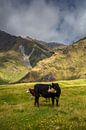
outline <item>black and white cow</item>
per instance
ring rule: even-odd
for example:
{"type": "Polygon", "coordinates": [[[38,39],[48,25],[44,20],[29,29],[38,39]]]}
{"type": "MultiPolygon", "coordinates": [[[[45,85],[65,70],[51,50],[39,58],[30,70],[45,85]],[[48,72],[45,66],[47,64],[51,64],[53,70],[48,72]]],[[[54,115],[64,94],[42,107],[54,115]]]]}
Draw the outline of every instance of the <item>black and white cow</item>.
{"type": "Polygon", "coordinates": [[[60,88],[58,83],[52,83],[52,85],[46,84],[36,84],[34,87],[34,91],[35,101],[34,105],[39,107],[39,97],[41,96],[45,98],[51,98],[52,100],[52,106],[54,106],[54,99],[56,99],[56,106],[58,106],[58,103],[61,92],[61,88],[60,88]]]}

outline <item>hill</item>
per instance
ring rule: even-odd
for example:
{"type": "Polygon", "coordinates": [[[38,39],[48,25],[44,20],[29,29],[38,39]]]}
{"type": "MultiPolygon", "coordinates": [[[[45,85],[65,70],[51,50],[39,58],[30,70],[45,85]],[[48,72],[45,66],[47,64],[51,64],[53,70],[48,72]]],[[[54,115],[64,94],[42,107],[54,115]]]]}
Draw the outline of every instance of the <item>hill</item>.
{"type": "Polygon", "coordinates": [[[54,53],[48,49],[48,48],[38,43],[37,41],[20,37],[13,36],[3,31],[0,31],[0,83],[4,83],[13,82],[20,79],[23,76],[29,71],[30,71],[32,67],[34,67],[37,63],[39,61],[46,58],[51,56],[54,53]]]}
{"type": "Polygon", "coordinates": [[[22,78],[19,82],[23,82],[38,81],[52,81],[68,79],[82,79],[86,78],[86,39],[84,39],[86,38],[82,39],[72,44],[61,50],[59,50],[49,58],[46,59],[39,62],[27,75],[22,78]]]}

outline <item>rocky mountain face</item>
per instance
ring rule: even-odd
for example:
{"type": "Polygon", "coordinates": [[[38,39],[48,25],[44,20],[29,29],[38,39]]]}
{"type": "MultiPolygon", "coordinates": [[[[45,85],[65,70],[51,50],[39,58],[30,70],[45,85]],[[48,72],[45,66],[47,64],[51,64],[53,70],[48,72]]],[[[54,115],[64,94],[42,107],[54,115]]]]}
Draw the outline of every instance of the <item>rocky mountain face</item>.
{"type": "MultiPolygon", "coordinates": [[[[25,56],[29,56],[31,53],[34,48],[34,50],[32,54],[29,58],[30,58],[31,65],[34,66],[35,66],[38,61],[47,57],[51,56],[53,53],[52,51],[51,51],[46,47],[37,42],[37,41],[29,39],[25,39],[21,37],[19,37],[13,36],[2,31],[0,31],[0,50],[2,51],[6,51],[13,50],[21,53],[22,54],[26,53],[25,54],[25,56]],[[22,46],[24,53],[22,53],[21,49],[22,46]]],[[[24,57],[23,58],[24,60],[24,57]]]]}
{"type": "Polygon", "coordinates": [[[84,38],[80,40],[62,49],[55,52],[51,57],[46,59],[39,62],[38,62],[37,66],[34,67],[27,75],[22,78],[19,82],[23,82],[40,81],[54,81],[68,79],[72,80],[73,79],[79,79],[83,78],[82,79],[86,78],[86,38],[84,38]]]}
{"type": "MultiPolygon", "coordinates": [[[[0,79],[1,83],[4,82],[3,79],[5,76],[5,81],[8,82],[10,81],[11,83],[11,79],[10,79],[12,76],[14,80],[14,72],[16,77],[16,73],[18,76],[19,74],[18,79],[22,77],[24,75],[41,60],[51,56],[54,53],[51,51],[46,47],[38,43],[37,41],[20,37],[13,36],[3,31],[0,31],[0,79]],[[10,70],[11,68],[11,72],[10,70]],[[8,75],[9,73],[9,77],[8,75]]],[[[14,81],[13,79],[12,81],[14,81]]]]}
{"type": "MultiPolygon", "coordinates": [[[[48,42],[42,41],[35,39],[34,39],[36,42],[44,46],[44,47],[49,49],[50,50],[54,52],[59,50],[63,50],[62,49],[66,48],[67,45],[62,43],[52,42],[48,42]]],[[[32,41],[33,39],[29,37],[25,37],[28,39],[32,41]]]]}
{"type": "Polygon", "coordinates": [[[0,51],[6,51],[10,49],[15,45],[16,41],[16,37],[6,33],[5,32],[0,30],[0,51]]]}

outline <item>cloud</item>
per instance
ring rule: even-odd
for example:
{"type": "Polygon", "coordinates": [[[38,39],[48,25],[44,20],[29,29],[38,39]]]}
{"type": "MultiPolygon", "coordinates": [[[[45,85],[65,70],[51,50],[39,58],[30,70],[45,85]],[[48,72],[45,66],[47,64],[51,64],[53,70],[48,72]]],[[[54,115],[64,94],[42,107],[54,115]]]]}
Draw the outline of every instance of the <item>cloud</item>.
{"type": "Polygon", "coordinates": [[[80,38],[86,36],[86,28],[85,24],[86,18],[86,1],[84,0],[74,0],[70,1],[72,0],[65,0],[65,2],[62,2],[62,0],[57,0],[59,1],[53,0],[24,0],[26,1],[21,0],[17,1],[17,0],[14,1],[10,0],[3,0],[3,2],[0,1],[0,27],[1,29],[6,31],[9,33],[16,35],[26,36],[30,36],[37,39],[47,41],[54,41],[64,43],[69,43],[79,39],[80,38]]]}
{"type": "Polygon", "coordinates": [[[18,10],[14,12],[15,13],[11,15],[7,24],[7,27],[8,31],[13,32],[13,33],[18,35],[19,34],[24,36],[28,35],[33,37],[36,38],[45,40],[49,40],[49,39],[54,33],[55,28],[57,25],[59,21],[59,10],[55,8],[55,7],[50,4],[49,6],[49,4],[47,5],[45,1],[41,0],[39,1],[41,2],[37,1],[34,1],[31,3],[29,8],[25,6],[24,6],[18,10]]]}

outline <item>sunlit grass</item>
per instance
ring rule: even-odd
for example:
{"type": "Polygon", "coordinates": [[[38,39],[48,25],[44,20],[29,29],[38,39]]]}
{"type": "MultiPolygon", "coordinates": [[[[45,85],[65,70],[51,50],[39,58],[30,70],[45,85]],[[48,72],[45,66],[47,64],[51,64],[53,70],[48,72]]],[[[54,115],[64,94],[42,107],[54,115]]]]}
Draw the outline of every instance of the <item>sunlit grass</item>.
{"type": "Polygon", "coordinates": [[[75,81],[69,80],[71,81],[59,81],[60,86],[62,90],[61,99],[60,97],[59,107],[53,107],[51,106],[51,102],[44,102],[45,99],[44,98],[40,98],[40,107],[38,108],[34,107],[34,99],[30,94],[26,93],[26,90],[31,87],[33,88],[35,83],[20,84],[8,85],[4,85],[0,86],[0,130],[86,130],[86,80],[73,80],[75,81]]]}
{"type": "Polygon", "coordinates": [[[0,52],[0,84],[3,84],[15,82],[22,78],[26,73],[27,75],[28,70],[24,64],[23,63],[21,59],[20,61],[21,57],[21,56],[18,52],[14,51],[9,51],[7,52],[0,52]]]}

